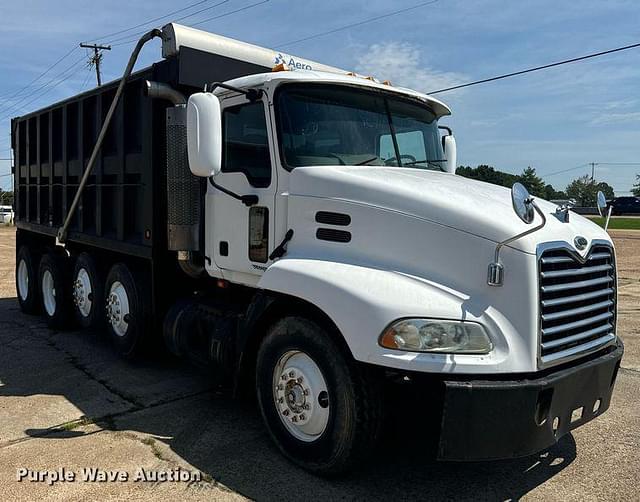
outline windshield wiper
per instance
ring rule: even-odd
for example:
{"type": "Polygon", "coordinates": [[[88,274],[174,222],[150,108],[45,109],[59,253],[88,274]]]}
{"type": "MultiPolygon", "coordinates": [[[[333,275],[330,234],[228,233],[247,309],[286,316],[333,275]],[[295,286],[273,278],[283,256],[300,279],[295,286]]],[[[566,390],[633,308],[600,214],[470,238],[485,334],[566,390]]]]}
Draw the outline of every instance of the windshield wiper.
{"type": "Polygon", "coordinates": [[[419,160],[407,162],[403,162],[403,166],[408,166],[417,164],[421,163],[425,163],[433,166],[441,170],[441,166],[435,163],[446,162],[446,159],[435,159],[431,160],[425,159],[423,160],[419,160]]]}
{"type": "Polygon", "coordinates": [[[358,166],[367,164],[372,161],[379,159],[379,157],[377,156],[371,158],[361,162],[359,162],[355,164],[354,165],[358,166]]]}

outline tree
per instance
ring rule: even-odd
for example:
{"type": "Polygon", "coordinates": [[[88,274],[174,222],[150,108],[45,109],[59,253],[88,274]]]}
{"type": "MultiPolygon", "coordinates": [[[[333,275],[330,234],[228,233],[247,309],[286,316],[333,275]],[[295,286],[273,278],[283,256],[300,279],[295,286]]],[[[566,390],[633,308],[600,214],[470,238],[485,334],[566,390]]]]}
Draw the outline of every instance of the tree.
{"type": "Polygon", "coordinates": [[[456,174],[469,178],[507,187],[511,187],[518,180],[518,176],[508,173],[495,170],[492,166],[484,165],[480,165],[475,168],[468,166],[461,166],[456,170],[456,174]]]}
{"type": "Polygon", "coordinates": [[[596,193],[601,190],[604,194],[606,199],[609,200],[615,198],[615,192],[612,186],[611,186],[605,182],[600,182],[596,184],[596,193]]]}
{"type": "Polygon", "coordinates": [[[631,192],[634,195],[640,197],[640,174],[637,174],[636,177],[637,183],[633,185],[631,192]]]}
{"type": "Polygon", "coordinates": [[[567,199],[567,194],[563,191],[556,191],[554,187],[550,183],[545,186],[544,194],[543,198],[546,200],[558,200],[567,199]]]}
{"type": "Polygon", "coordinates": [[[607,199],[611,199],[615,197],[615,194],[613,188],[605,182],[595,183],[593,179],[590,176],[586,175],[572,181],[567,187],[566,192],[567,196],[576,200],[579,207],[580,206],[596,206],[597,191],[602,191],[607,199]]]}
{"type": "Polygon", "coordinates": [[[543,180],[538,176],[537,176],[535,168],[528,166],[518,178],[518,181],[523,184],[530,194],[536,197],[546,198],[546,186],[543,180]]]}
{"type": "Polygon", "coordinates": [[[469,178],[478,180],[503,186],[510,188],[516,182],[521,182],[528,190],[532,195],[543,198],[547,200],[556,199],[566,199],[567,197],[565,193],[561,191],[556,191],[552,185],[544,183],[541,178],[537,175],[535,169],[530,167],[524,170],[520,176],[496,170],[492,167],[487,165],[480,165],[475,168],[468,166],[461,166],[456,170],[456,174],[469,178]]]}

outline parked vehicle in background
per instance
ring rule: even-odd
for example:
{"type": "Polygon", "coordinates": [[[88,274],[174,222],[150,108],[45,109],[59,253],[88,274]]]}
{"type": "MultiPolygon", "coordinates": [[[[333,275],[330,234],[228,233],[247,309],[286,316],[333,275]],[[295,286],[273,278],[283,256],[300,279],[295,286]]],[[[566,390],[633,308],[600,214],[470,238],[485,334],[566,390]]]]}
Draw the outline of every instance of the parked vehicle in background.
{"type": "Polygon", "coordinates": [[[14,212],[12,206],[8,206],[4,205],[0,207],[0,224],[12,224],[14,220],[14,212]]]}
{"type": "Polygon", "coordinates": [[[608,408],[624,347],[616,334],[616,279],[614,246],[606,231],[584,217],[529,195],[519,182],[510,190],[456,175],[456,144],[450,128],[443,124],[451,109],[430,95],[172,23],[143,37],[161,36],[164,60],[138,72],[12,121],[17,222],[16,285],[22,312],[42,314],[53,329],[69,325],[107,329],[115,347],[125,357],[133,357],[144,345],[165,344],[174,353],[211,368],[223,384],[253,392],[272,438],[286,457],[314,473],[337,474],[369,458],[391,412],[396,412],[405,441],[437,441],[439,459],[464,461],[519,457],[543,450],[573,429],[599,416],[608,408]],[[419,420],[420,428],[406,427],[407,418],[419,420]]]}
{"type": "Polygon", "coordinates": [[[619,197],[612,199],[609,205],[612,209],[612,215],[636,214],[640,214],[640,197],[630,196],[623,197],[619,197]]]}

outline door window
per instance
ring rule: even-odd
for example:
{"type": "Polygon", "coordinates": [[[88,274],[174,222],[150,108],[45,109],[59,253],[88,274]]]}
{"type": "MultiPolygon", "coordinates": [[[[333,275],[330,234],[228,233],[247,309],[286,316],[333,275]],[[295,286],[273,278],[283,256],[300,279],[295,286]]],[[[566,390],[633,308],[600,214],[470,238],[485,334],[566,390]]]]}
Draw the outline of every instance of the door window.
{"type": "Polygon", "coordinates": [[[264,188],[269,186],[271,182],[271,163],[269,151],[268,138],[263,102],[256,102],[232,107],[225,109],[223,113],[223,152],[222,173],[239,172],[245,174],[251,186],[264,188]]]}

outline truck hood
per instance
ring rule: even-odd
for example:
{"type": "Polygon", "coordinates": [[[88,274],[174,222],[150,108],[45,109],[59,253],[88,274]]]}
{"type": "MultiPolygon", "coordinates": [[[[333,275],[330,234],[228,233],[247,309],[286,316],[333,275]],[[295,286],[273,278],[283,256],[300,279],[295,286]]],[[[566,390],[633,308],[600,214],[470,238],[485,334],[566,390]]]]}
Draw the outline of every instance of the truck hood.
{"type": "MultiPolygon", "coordinates": [[[[517,217],[512,207],[510,189],[448,173],[409,168],[370,166],[310,166],[293,169],[290,183],[290,195],[327,198],[365,205],[396,212],[425,220],[496,242],[502,241],[531,228],[517,217]]],[[[572,245],[576,236],[585,236],[590,243],[595,239],[610,241],[608,234],[598,226],[580,215],[571,212],[569,223],[564,223],[554,216],[557,206],[541,199],[535,199],[540,208],[546,215],[547,223],[544,228],[512,243],[512,247],[534,254],[539,242],[564,241],[572,245]]],[[[541,219],[536,215],[533,225],[537,225],[541,219]]],[[[587,254],[590,245],[582,254],[587,254]]]]}

